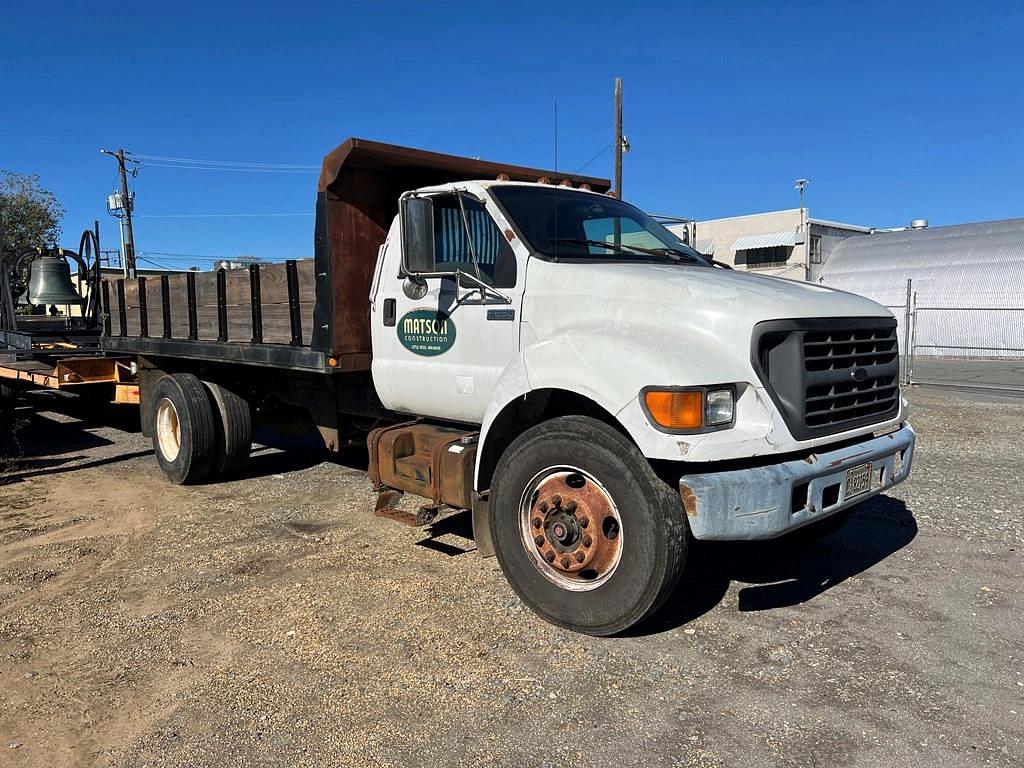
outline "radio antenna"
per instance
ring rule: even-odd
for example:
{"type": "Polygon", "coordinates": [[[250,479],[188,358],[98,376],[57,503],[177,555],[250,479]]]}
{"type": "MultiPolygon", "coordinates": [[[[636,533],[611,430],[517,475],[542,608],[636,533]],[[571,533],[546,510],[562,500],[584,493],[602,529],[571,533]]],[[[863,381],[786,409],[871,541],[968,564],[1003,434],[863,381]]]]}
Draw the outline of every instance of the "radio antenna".
{"type": "Polygon", "coordinates": [[[558,168],[558,107],[557,98],[554,101],[553,118],[553,134],[554,167],[553,170],[557,172],[558,168]]]}

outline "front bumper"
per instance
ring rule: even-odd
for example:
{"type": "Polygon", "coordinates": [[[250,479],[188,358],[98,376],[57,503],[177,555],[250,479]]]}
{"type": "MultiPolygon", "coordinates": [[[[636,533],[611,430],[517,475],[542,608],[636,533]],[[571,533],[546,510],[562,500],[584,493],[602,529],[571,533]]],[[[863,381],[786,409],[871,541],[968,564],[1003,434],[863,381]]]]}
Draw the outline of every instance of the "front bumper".
{"type": "Polygon", "coordinates": [[[916,436],[909,424],[905,422],[898,430],[845,447],[813,454],[806,458],[752,468],[683,475],[680,479],[679,488],[693,537],[705,540],[748,540],[773,538],[825,518],[864,500],[904,480],[909,474],[916,436]],[[850,498],[846,498],[846,470],[871,462],[872,466],[871,488],[850,498]]]}

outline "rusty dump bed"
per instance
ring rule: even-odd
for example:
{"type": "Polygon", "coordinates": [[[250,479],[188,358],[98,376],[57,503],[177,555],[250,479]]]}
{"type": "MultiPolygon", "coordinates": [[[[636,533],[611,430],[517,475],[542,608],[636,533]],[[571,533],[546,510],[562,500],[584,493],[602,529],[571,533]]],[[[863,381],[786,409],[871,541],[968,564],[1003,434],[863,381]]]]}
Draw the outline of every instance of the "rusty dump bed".
{"type": "Polygon", "coordinates": [[[171,356],[322,371],[364,371],[370,368],[369,291],[378,250],[396,213],[401,193],[424,186],[471,179],[493,179],[502,174],[515,181],[536,181],[544,176],[556,184],[564,180],[588,184],[597,191],[607,191],[608,180],[497,163],[351,138],[324,157],[318,188],[313,258],[236,270],[105,281],[101,292],[105,316],[103,348],[114,352],[171,356]]]}

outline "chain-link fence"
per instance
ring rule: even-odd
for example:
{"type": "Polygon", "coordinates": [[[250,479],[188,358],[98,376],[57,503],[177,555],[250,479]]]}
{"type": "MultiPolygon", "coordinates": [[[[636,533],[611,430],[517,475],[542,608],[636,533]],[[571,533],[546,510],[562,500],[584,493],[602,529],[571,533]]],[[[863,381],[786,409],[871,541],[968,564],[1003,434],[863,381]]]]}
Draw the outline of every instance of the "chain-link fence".
{"type": "Polygon", "coordinates": [[[919,302],[911,281],[907,282],[907,303],[888,307],[897,317],[901,350],[901,378],[903,382],[947,387],[990,390],[1024,395],[1024,298],[1020,292],[996,292],[980,296],[973,292],[970,306],[957,306],[955,295],[941,302],[919,302]]]}

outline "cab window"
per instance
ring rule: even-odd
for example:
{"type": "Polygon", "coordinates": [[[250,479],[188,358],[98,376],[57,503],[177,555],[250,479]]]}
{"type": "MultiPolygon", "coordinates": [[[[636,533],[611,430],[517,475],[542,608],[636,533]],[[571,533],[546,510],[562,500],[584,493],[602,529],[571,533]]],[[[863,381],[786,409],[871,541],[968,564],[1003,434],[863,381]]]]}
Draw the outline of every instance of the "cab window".
{"type": "Polygon", "coordinates": [[[469,274],[476,274],[469,237],[474,247],[481,280],[497,288],[510,288],[516,285],[516,262],[513,250],[494,221],[481,203],[466,195],[462,195],[462,203],[465,210],[469,233],[467,238],[467,227],[463,222],[459,201],[455,195],[444,195],[433,198],[436,271],[460,270],[469,274]]]}

